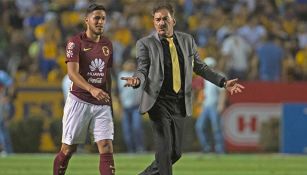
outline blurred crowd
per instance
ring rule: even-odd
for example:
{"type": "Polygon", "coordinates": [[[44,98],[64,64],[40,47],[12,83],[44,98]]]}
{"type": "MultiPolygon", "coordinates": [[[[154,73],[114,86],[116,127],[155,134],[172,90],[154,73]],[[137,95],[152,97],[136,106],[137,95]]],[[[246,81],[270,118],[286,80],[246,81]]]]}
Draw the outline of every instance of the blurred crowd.
{"type": "MultiPolygon", "coordinates": [[[[176,7],[176,30],[187,32],[193,35],[198,46],[200,57],[205,60],[207,58],[213,59],[216,64],[215,69],[223,73],[229,78],[239,78],[244,81],[261,81],[278,82],[307,81],[307,0],[174,0],[173,3],[176,7]]],[[[24,0],[0,0],[0,72],[12,78],[12,83],[15,82],[15,86],[24,82],[59,82],[67,80],[65,58],[65,49],[67,38],[85,29],[83,21],[85,10],[91,2],[102,3],[107,9],[107,25],[104,33],[112,40],[114,53],[114,85],[119,84],[118,75],[131,74],[135,68],[132,64],[135,60],[135,44],[138,39],[149,34],[154,31],[152,22],[151,9],[156,0],[24,0]]],[[[133,133],[143,133],[140,124],[141,120],[137,112],[137,99],[124,98],[128,95],[137,97],[133,93],[114,86],[117,90],[116,97],[120,102],[124,115],[127,120],[123,120],[123,129],[126,134],[130,128],[133,133]],[[128,122],[132,122],[133,127],[125,124],[128,122]]],[[[135,142],[126,143],[129,152],[144,152],[143,140],[142,136],[136,135],[135,142]]],[[[196,78],[195,88],[201,91],[203,84],[196,78]]],[[[4,117],[0,115],[1,127],[4,131],[4,117]]],[[[130,135],[125,135],[125,140],[132,140],[130,135]]],[[[1,103],[0,109],[4,107],[10,103],[1,103]]],[[[0,82],[0,90],[7,85],[0,82]]],[[[0,139],[0,143],[5,141],[4,135],[0,139]]]]}
{"type": "MultiPolygon", "coordinates": [[[[307,80],[307,0],[179,0],[173,1],[177,9],[176,17],[177,21],[176,29],[187,32],[193,35],[198,45],[201,58],[212,57],[216,59],[219,70],[225,72],[229,78],[238,77],[242,80],[287,81],[294,81],[307,80]]],[[[83,24],[84,10],[92,0],[1,0],[0,7],[0,69],[6,71],[19,82],[26,81],[34,81],[38,79],[46,79],[50,81],[61,80],[66,73],[65,58],[65,47],[67,38],[85,29],[83,24]]],[[[153,31],[151,12],[152,5],[156,1],[142,0],[96,0],[106,6],[108,10],[107,27],[105,33],[112,40],[114,47],[114,60],[115,74],[120,71],[124,61],[135,57],[135,41],[153,31]]]]}

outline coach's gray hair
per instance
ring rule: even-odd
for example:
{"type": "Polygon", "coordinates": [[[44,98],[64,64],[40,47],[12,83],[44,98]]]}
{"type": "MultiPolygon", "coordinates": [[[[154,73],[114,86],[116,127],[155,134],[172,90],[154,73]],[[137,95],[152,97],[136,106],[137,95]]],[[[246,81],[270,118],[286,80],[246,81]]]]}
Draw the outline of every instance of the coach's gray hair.
{"type": "Polygon", "coordinates": [[[175,11],[173,5],[167,2],[163,2],[165,1],[161,2],[160,2],[155,5],[152,10],[152,16],[154,16],[154,14],[158,11],[162,9],[164,9],[168,10],[171,16],[174,17],[175,13],[175,11]]]}

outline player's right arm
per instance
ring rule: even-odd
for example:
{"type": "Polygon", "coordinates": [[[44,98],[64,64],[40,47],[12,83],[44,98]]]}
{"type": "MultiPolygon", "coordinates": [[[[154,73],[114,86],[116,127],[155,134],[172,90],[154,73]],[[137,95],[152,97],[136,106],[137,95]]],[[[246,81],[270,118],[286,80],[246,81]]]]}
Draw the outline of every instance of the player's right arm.
{"type": "Polygon", "coordinates": [[[70,79],[74,84],[83,89],[91,93],[92,96],[99,100],[103,100],[107,102],[109,102],[110,98],[108,94],[102,90],[93,86],[86,81],[79,73],[79,63],[77,62],[67,62],[67,67],[68,75],[70,79]]]}

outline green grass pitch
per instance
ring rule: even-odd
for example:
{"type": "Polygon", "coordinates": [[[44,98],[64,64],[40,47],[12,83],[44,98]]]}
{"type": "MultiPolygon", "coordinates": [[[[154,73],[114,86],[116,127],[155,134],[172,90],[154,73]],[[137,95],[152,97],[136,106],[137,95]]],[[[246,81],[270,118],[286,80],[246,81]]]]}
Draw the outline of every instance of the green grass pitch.
{"type": "MultiPolygon", "coordinates": [[[[173,166],[173,175],[307,175],[307,155],[293,155],[271,154],[231,154],[221,155],[194,153],[185,153],[181,159],[173,166]]],[[[52,175],[53,154],[16,154],[6,157],[0,157],[0,175],[52,175]]],[[[146,167],[153,159],[153,153],[148,154],[115,154],[116,175],[136,175],[146,167]]],[[[71,160],[66,175],[99,175],[98,166],[99,158],[97,154],[75,154],[71,160]]]]}

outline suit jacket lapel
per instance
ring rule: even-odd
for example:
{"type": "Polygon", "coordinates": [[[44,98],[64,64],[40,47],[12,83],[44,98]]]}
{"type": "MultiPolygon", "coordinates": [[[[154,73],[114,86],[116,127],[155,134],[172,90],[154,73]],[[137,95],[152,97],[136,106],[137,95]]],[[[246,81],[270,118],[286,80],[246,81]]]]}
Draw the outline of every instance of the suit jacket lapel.
{"type": "Polygon", "coordinates": [[[187,66],[189,65],[187,58],[188,58],[188,55],[185,55],[188,53],[184,44],[183,38],[176,32],[174,32],[174,34],[176,37],[178,42],[183,55],[184,65],[184,75],[186,75],[187,66]]]}
{"type": "Polygon", "coordinates": [[[162,68],[162,75],[164,75],[164,61],[163,50],[161,42],[158,36],[158,34],[156,31],[153,35],[154,39],[154,41],[158,50],[160,63],[160,67],[162,68]]]}

